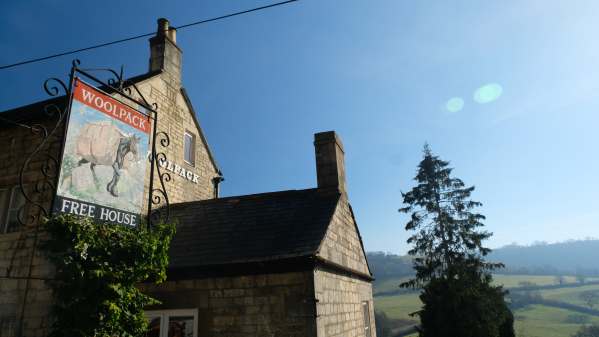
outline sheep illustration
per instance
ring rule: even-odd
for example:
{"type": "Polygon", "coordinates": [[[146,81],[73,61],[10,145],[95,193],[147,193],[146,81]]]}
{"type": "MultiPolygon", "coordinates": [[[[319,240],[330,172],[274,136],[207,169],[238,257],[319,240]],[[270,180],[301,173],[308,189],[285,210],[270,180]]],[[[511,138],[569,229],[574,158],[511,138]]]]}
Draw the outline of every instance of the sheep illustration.
{"type": "Polygon", "coordinates": [[[77,156],[81,158],[78,163],[79,166],[90,162],[90,167],[95,183],[98,184],[98,179],[95,170],[96,165],[112,166],[113,170],[113,175],[112,180],[106,185],[106,189],[113,197],[118,197],[117,186],[124,167],[125,156],[130,152],[137,160],[138,156],[138,147],[140,138],[133,134],[129,135],[125,133],[116,126],[109,122],[93,122],[83,126],[76,139],[76,147],[75,152],[77,156]]]}

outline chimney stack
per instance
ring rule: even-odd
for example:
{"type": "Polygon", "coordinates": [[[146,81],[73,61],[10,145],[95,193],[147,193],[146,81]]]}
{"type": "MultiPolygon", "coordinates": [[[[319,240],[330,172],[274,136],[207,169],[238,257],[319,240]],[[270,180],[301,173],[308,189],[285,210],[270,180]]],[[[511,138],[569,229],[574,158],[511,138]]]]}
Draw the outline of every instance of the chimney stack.
{"type": "Polygon", "coordinates": [[[176,29],[170,26],[169,21],[163,17],[158,20],[158,26],[156,35],[150,38],[150,50],[149,71],[152,72],[161,70],[172,76],[172,80],[178,85],[180,85],[181,79],[181,64],[182,52],[176,43],[176,29]]]}
{"type": "Polygon", "coordinates": [[[345,170],[343,145],[339,136],[333,131],[328,131],[314,134],[314,140],[316,159],[317,180],[318,188],[323,189],[336,190],[343,194],[346,194],[345,170]]]}

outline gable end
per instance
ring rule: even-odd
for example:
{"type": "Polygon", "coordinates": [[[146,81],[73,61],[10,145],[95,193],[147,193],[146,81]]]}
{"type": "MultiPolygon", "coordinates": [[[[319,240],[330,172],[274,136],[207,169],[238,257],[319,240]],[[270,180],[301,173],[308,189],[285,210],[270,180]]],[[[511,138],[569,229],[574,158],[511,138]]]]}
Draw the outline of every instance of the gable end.
{"type": "Polygon", "coordinates": [[[207,141],[202,128],[201,127],[197,118],[196,112],[194,109],[190,99],[185,89],[186,88],[181,87],[180,91],[188,108],[199,134],[201,140],[205,147],[207,152],[215,171],[218,175],[222,175],[222,173],[218,166],[210,147],[207,141]]]}
{"type": "Polygon", "coordinates": [[[361,236],[352,210],[346,196],[342,196],[339,200],[331,221],[316,253],[316,257],[321,261],[325,261],[329,264],[338,266],[355,272],[360,274],[372,276],[367,260],[361,236]]]}

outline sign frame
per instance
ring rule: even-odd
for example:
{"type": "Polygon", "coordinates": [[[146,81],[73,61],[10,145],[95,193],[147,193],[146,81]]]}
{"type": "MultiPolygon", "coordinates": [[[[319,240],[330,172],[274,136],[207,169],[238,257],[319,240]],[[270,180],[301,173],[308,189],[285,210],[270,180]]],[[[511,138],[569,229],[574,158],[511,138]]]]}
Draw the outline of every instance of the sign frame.
{"type": "MultiPolygon", "coordinates": [[[[170,138],[166,132],[157,130],[158,118],[158,105],[154,103],[149,103],[138,88],[135,82],[123,79],[123,71],[122,67],[120,74],[110,69],[80,69],[77,59],[72,66],[69,78],[69,85],[65,95],[68,99],[64,116],[64,131],[57,164],[58,173],[56,174],[53,194],[48,214],[58,213],[55,209],[61,173],[72,110],[76,83],[79,81],[129,108],[138,112],[145,117],[151,125],[148,136],[150,141],[149,148],[150,152],[148,160],[150,165],[149,186],[147,193],[147,212],[144,218],[140,213],[140,220],[135,227],[145,225],[150,229],[154,223],[168,221],[170,216],[168,195],[166,189],[165,183],[171,180],[170,173],[162,172],[159,162],[167,159],[164,150],[170,145],[170,138]],[[91,74],[92,71],[103,71],[111,73],[115,78],[104,81],[91,74]],[[158,178],[159,185],[155,187],[154,178],[158,178]],[[134,105],[140,106],[146,112],[140,111],[134,105]],[[157,150],[158,143],[161,147],[161,152],[157,150]]],[[[143,200],[139,210],[143,210],[143,200]]],[[[144,180],[147,170],[147,166],[144,172],[144,180]]],[[[104,221],[102,222],[115,223],[112,221],[104,221]]]]}

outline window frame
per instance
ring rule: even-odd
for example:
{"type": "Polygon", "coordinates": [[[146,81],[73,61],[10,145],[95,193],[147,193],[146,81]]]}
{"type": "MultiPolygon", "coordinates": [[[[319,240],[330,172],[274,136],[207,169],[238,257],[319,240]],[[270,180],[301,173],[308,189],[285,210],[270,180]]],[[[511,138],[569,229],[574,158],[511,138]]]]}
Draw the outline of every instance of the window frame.
{"type": "Polygon", "coordinates": [[[183,140],[183,158],[184,162],[191,166],[195,167],[196,157],[196,135],[190,131],[186,130],[184,131],[183,140]],[[189,136],[190,141],[190,145],[191,149],[190,148],[191,161],[187,161],[186,141],[189,136]]]}
{"type": "Polygon", "coordinates": [[[160,337],[168,337],[168,330],[170,323],[170,317],[179,316],[193,316],[193,337],[198,337],[198,309],[196,308],[194,309],[177,309],[155,310],[148,310],[144,312],[145,316],[148,321],[154,318],[160,317],[161,321],[160,332],[160,337]]]}
{"type": "Polygon", "coordinates": [[[0,331],[6,332],[6,336],[17,336],[17,321],[16,316],[12,315],[7,315],[9,316],[0,316],[0,331]]]}
{"type": "MultiPolygon", "coordinates": [[[[16,220],[19,221],[19,210],[26,212],[27,201],[22,195],[17,197],[17,193],[22,193],[20,185],[15,185],[11,186],[0,187],[0,192],[4,191],[8,191],[8,197],[5,205],[0,205],[0,234],[8,234],[20,231],[22,226],[23,225],[19,224],[15,227],[16,229],[9,232],[9,222],[11,213],[15,213],[17,217],[16,220]],[[13,204],[18,198],[22,198],[22,205],[17,205],[17,208],[13,204]]],[[[23,188],[27,188],[26,184],[23,188]]]]}
{"type": "Polygon", "coordinates": [[[12,193],[12,189],[9,185],[4,187],[0,187],[0,195],[2,195],[2,193],[6,193],[6,199],[4,202],[4,204],[0,204],[0,234],[5,234],[6,232],[6,224],[8,216],[11,200],[12,193]]]}
{"type": "Polygon", "coordinates": [[[370,305],[369,301],[362,301],[363,320],[364,328],[364,332],[366,337],[372,337],[372,322],[371,318],[370,305]]]}
{"type": "MultiPolygon", "coordinates": [[[[16,221],[19,222],[19,212],[22,210],[24,213],[26,211],[25,208],[27,202],[23,195],[19,196],[23,198],[23,205],[13,205],[13,202],[20,197],[15,195],[18,193],[22,193],[20,185],[16,185],[11,189],[10,200],[7,209],[4,224],[4,233],[9,233],[18,232],[22,224],[17,224],[17,230],[12,231],[8,232],[9,227],[9,223],[11,212],[15,212],[16,216],[16,221]]],[[[24,185],[23,188],[27,188],[24,185]]]]}

